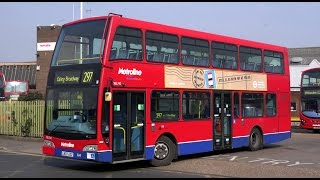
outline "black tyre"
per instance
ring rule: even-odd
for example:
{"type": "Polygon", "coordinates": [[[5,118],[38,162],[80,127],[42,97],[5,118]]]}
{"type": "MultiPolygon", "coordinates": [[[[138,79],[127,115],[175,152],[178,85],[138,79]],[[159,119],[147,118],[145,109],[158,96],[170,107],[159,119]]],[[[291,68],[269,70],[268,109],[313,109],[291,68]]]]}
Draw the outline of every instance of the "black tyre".
{"type": "Polygon", "coordinates": [[[149,163],[154,166],[165,166],[171,164],[171,163],[175,156],[176,152],[176,148],[175,144],[171,141],[171,139],[166,136],[163,136],[159,138],[155,146],[154,151],[154,159],[149,163]]]}
{"type": "Polygon", "coordinates": [[[252,151],[256,151],[260,149],[262,149],[263,145],[262,136],[261,132],[257,128],[253,128],[250,134],[249,141],[249,149],[252,151]]]}

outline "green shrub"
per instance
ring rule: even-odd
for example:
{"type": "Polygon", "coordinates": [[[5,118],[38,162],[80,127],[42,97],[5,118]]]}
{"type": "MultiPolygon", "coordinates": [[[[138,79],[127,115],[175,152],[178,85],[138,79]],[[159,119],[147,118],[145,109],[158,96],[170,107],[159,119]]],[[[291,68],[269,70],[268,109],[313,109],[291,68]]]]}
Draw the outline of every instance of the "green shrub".
{"type": "Polygon", "coordinates": [[[34,92],[30,92],[27,94],[21,94],[18,99],[20,101],[31,101],[38,100],[42,100],[44,99],[42,94],[40,92],[36,91],[34,92]]]}

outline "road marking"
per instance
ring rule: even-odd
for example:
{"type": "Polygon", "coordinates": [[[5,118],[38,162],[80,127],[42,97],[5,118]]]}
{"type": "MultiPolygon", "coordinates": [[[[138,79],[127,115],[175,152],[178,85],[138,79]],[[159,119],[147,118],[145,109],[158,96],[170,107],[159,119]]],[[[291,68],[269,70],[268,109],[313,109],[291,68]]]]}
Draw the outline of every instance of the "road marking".
{"type": "Polygon", "coordinates": [[[37,154],[22,152],[17,152],[6,150],[0,150],[0,152],[11,153],[17,155],[26,155],[35,156],[42,157],[45,155],[37,154]]]}
{"type": "Polygon", "coordinates": [[[305,163],[295,162],[295,164],[292,164],[288,165],[289,167],[298,165],[307,164],[311,164],[311,165],[316,163],[305,163]]]}
{"type": "Polygon", "coordinates": [[[232,162],[242,160],[241,162],[253,163],[266,164],[273,165],[271,166],[282,164],[280,165],[284,165],[288,167],[298,166],[305,165],[313,165],[318,163],[308,162],[301,162],[297,161],[293,162],[288,160],[283,160],[267,158],[250,158],[249,160],[249,157],[242,157],[231,155],[212,155],[214,156],[204,157],[202,158],[207,159],[211,159],[224,160],[232,162]],[[243,161],[244,160],[246,161],[243,161]]]}

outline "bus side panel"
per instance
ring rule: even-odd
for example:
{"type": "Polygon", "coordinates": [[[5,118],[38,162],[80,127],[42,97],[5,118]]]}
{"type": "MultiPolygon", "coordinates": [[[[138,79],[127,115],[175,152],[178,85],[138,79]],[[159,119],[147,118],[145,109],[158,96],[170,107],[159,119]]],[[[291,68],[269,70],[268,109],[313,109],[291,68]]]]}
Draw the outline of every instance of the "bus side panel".
{"type": "Polygon", "coordinates": [[[153,159],[153,152],[155,145],[157,141],[162,135],[166,135],[170,137],[176,143],[177,147],[177,155],[184,155],[204,152],[208,152],[213,150],[212,129],[212,120],[188,120],[190,121],[164,122],[158,122],[148,123],[146,129],[146,135],[147,139],[146,148],[146,159],[153,159]]]}
{"type": "Polygon", "coordinates": [[[286,132],[291,131],[291,121],[290,104],[290,94],[289,92],[287,93],[279,93],[278,107],[279,125],[279,132],[286,132]]]}
{"type": "MultiPolygon", "coordinates": [[[[273,92],[285,92],[290,93],[290,81],[289,76],[279,75],[270,75],[269,73],[268,78],[268,83],[267,81],[268,91],[273,92]]],[[[286,112],[285,112],[283,113],[288,113],[286,112]]],[[[286,106],[288,106],[287,104],[286,106]]]]}
{"type": "MultiPolygon", "coordinates": [[[[276,92],[277,106],[278,127],[278,131],[273,134],[269,134],[269,135],[264,137],[264,142],[268,144],[271,143],[278,142],[291,137],[291,122],[290,101],[290,79],[289,75],[283,74],[269,74],[268,77],[268,91],[272,92],[276,92]]],[[[287,65],[285,65],[285,73],[289,72],[287,68],[287,65]]]]}
{"type": "Polygon", "coordinates": [[[235,148],[244,147],[248,146],[249,142],[249,127],[247,123],[244,119],[245,118],[239,117],[234,117],[232,124],[232,148],[235,148]]]}

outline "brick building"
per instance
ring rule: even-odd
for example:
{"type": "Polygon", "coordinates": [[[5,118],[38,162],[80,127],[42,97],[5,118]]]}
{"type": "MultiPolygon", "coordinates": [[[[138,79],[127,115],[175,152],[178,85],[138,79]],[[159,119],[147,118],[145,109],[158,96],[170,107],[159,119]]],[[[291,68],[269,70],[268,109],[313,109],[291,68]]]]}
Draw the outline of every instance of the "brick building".
{"type": "Polygon", "coordinates": [[[37,58],[36,63],[38,71],[37,70],[36,79],[36,89],[44,95],[45,95],[46,90],[47,78],[51,60],[53,53],[54,47],[61,29],[61,26],[56,25],[52,25],[50,26],[38,26],[37,29],[37,58]]]}
{"type": "Polygon", "coordinates": [[[3,72],[7,81],[28,81],[29,85],[29,91],[38,91],[45,95],[46,86],[47,82],[48,71],[50,66],[50,62],[52,57],[54,48],[60,31],[62,26],[54,25],[49,26],[37,26],[37,44],[36,61],[24,62],[0,62],[0,72],[3,72]]]}

